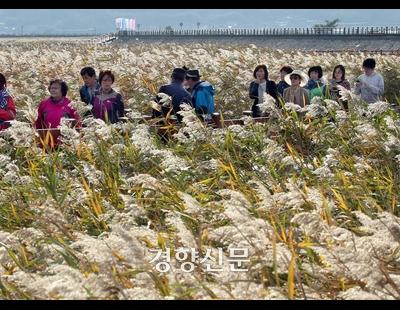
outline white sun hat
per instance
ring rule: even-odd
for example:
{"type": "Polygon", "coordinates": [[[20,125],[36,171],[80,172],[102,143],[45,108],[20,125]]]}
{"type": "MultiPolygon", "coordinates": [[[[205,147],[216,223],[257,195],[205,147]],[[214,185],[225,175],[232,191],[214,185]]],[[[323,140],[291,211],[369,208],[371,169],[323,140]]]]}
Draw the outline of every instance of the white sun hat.
{"type": "Polygon", "coordinates": [[[308,77],[305,73],[299,70],[295,70],[285,76],[284,78],[285,82],[291,85],[291,83],[290,76],[294,74],[299,75],[301,77],[301,81],[300,86],[303,87],[307,84],[309,78],[308,77]]]}

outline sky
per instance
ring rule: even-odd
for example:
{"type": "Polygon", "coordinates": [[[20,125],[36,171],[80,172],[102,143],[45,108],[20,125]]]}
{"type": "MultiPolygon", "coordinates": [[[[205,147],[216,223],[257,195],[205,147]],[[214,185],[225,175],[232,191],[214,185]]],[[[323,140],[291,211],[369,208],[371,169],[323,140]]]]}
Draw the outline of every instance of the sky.
{"type": "Polygon", "coordinates": [[[167,26],[178,29],[181,21],[184,29],[196,29],[198,21],[202,29],[231,27],[236,28],[291,27],[311,27],[315,24],[322,23],[326,20],[340,19],[339,26],[347,27],[356,26],[398,26],[400,19],[400,9],[284,9],[0,9],[0,34],[103,34],[115,31],[115,18],[136,18],[136,24],[140,24],[140,30],[151,29],[163,29],[167,26]]]}

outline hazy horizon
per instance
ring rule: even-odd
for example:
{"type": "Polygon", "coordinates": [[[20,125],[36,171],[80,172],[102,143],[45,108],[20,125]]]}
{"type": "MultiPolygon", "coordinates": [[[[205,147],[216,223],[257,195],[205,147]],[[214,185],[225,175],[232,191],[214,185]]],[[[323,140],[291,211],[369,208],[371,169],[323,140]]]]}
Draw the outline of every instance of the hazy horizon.
{"type": "Polygon", "coordinates": [[[162,29],[169,26],[180,30],[180,22],[184,23],[182,29],[196,29],[199,21],[201,29],[220,28],[230,27],[234,28],[289,27],[311,27],[315,24],[322,23],[326,20],[340,19],[339,26],[347,27],[356,26],[398,26],[400,18],[400,9],[271,9],[142,9],[4,9],[0,9],[0,34],[18,35],[23,34],[96,34],[107,33],[115,31],[115,18],[135,18],[140,30],[149,29],[162,29]]]}

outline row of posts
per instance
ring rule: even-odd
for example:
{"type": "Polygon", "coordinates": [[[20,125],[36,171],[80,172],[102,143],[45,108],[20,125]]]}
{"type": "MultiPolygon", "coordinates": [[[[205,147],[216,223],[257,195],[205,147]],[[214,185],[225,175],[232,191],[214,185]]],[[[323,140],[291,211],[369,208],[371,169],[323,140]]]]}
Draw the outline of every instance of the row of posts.
{"type": "Polygon", "coordinates": [[[118,36],[197,36],[281,36],[292,35],[296,36],[309,35],[341,35],[345,36],[358,35],[366,36],[375,35],[400,35],[400,27],[352,27],[350,28],[274,28],[252,29],[196,29],[190,30],[174,29],[154,30],[132,31],[120,31],[113,35],[118,36]]]}

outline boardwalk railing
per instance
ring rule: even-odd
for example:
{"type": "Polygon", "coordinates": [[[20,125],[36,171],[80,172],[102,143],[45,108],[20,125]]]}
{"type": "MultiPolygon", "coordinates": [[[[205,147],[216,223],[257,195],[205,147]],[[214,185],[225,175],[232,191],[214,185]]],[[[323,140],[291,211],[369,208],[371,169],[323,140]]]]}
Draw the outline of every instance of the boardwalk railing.
{"type": "Polygon", "coordinates": [[[204,37],[211,36],[322,36],[400,36],[400,27],[395,27],[368,27],[322,28],[273,28],[251,29],[208,29],[186,30],[179,29],[167,30],[153,30],[131,31],[120,31],[109,36],[122,37],[129,37],[164,36],[184,37],[191,36],[200,36],[204,37]]]}

